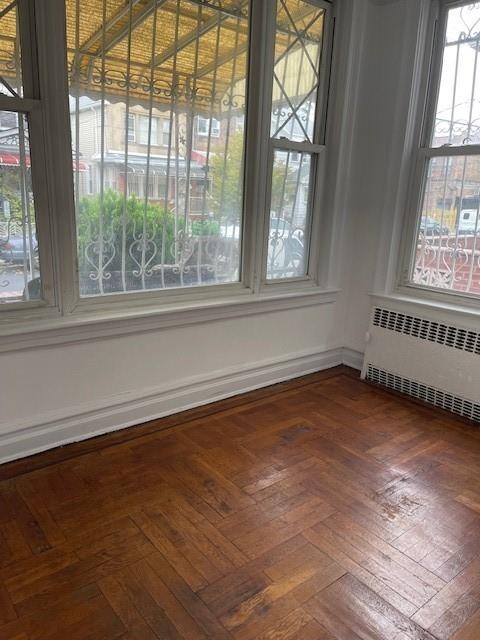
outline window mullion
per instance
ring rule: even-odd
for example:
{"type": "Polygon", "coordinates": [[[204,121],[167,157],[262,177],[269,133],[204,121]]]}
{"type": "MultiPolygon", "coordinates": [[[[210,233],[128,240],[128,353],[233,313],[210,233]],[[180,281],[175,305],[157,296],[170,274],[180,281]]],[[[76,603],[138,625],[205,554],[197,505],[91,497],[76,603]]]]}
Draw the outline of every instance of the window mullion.
{"type": "MultiPolygon", "coordinates": [[[[68,314],[73,310],[78,300],[77,268],[72,153],[67,82],[66,34],[65,27],[65,4],[63,0],[35,0],[38,52],[39,88],[42,98],[42,120],[44,135],[44,167],[41,178],[44,182],[42,187],[39,183],[35,194],[47,192],[40,214],[44,208],[50,211],[50,236],[46,251],[50,253],[53,263],[55,295],[57,303],[62,314],[68,314]]],[[[37,147],[32,141],[33,151],[37,147]]]]}
{"type": "Polygon", "coordinates": [[[38,71],[37,48],[35,29],[35,5],[27,0],[17,0],[18,13],[19,19],[18,28],[21,46],[21,67],[22,73],[23,95],[27,98],[37,98],[40,96],[38,71]]]}
{"type": "Polygon", "coordinates": [[[316,118],[314,138],[314,142],[325,145],[328,102],[328,98],[331,76],[330,72],[332,61],[333,43],[335,24],[335,20],[333,16],[333,8],[329,5],[324,5],[324,18],[326,25],[324,29],[324,34],[322,46],[320,71],[320,81],[317,93],[316,118]]]}
{"type": "Polygon", "coordinates": [[[269,141],[270,131],[270,115],[272,96],[272,79],[273,74],[276,8],[276,0],[251,0],[251,22],[249,68],[247,130],[245,166],[244,233],[243,262],[244,282],[255,291],[260,290],[268,231],[268,218],[269,176],[271,164],[271,150],[269,141]]]}

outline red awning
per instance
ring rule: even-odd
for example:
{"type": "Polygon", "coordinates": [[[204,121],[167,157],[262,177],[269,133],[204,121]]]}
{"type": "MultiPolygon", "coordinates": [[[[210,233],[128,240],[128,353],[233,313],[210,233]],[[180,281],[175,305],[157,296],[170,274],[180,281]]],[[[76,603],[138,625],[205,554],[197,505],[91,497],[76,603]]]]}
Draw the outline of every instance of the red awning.
{"type": "MultiPolygon", "coordinates": [[[[0,165],[7,166],[20,166],[20,161],[18,154],[4,153],[0,153],[0,165]]],[[[30,166],[30,157],[26,154],[25,161],[27,166],[30,166]]]]}
{"type": "Polygon", "coordinates": [[[199,164],[203,166],[206,165],[206,154],[207,153],[199,151],[193,150],[191,152],[191,159],[195,161],[199,164]]]}
{"type": "MultiPolygon", "coordinates": [[[[19,154],[15,153],[6,153],[0,152],[0,166],[20,166],[20,159],[19,154]]],[[[85,172],[88,170],[88,166],[84,162],[74,163],[74,171],[76,166],[78,172],[85,172]]],[[[25,157],[25,163],[28,168],[30,165],[30,156],[26,154],[25,157]]]]}

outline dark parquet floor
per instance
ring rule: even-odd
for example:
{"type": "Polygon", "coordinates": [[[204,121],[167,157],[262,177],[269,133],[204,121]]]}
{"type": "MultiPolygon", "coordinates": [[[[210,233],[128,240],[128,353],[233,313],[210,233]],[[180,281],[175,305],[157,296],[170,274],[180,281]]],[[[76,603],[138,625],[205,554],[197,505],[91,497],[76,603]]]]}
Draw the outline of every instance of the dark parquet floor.
{"type": "Polygon", "coordinates": [[[480,640],[480,429],[362,383],[350,370],[338,368],[115,434],[74,445],[0,467],[0,640],[208,640],[480,640]]]}

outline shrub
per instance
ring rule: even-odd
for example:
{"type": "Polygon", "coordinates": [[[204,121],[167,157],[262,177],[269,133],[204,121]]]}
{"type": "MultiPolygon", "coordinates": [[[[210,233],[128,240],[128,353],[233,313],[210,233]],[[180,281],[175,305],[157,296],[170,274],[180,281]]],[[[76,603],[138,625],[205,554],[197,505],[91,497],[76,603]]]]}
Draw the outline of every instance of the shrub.
{"type": "Polygon", "coordinates": [[[191,225],[191,235],[196,236],[218,236],[220,233],[220,226],[218,222],[213,220],[206,220],[202,221],[193,221],[191,225]]]}
{"type": "Polygon", "coordinates": [[[123,194],[113,190],[108,190],[103,195],[103,207],[100,195],[81,197],[79,204],[79,209],[77,222],[80,270],[90,271],[99,261],[99,247],[98,243],[101,230],[103,234],[103,264],[108,263],[108,271],[119,271],[122,267],[122,257],[125,262],[125,271],[137,271],[142,258],[142,251],[145,250],[145,262],[148,262],[150,268],[160,262],[167,264],[174,264],[174,249],[175,231],[180,232],[183,228],[183,221],[178,221],[175,230],[175,217],[171,211],[158,205],[147,203],[132,195],[125,200],[123,194]]]}

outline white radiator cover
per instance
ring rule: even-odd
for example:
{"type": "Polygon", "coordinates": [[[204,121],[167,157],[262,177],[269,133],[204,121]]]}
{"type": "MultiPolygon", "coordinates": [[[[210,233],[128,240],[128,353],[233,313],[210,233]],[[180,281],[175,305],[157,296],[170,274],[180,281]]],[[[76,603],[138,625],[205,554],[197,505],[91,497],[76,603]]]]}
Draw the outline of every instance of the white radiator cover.
{"type": "Polygon", "coordinates": [[[362,377],[372,382],[404,393],[473,420],[480,422],[480,331],[453,325],[376,306],[373,311],[367,341],[362,377]]]}

